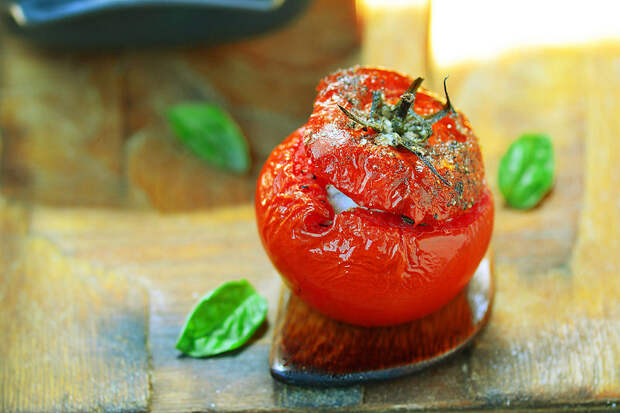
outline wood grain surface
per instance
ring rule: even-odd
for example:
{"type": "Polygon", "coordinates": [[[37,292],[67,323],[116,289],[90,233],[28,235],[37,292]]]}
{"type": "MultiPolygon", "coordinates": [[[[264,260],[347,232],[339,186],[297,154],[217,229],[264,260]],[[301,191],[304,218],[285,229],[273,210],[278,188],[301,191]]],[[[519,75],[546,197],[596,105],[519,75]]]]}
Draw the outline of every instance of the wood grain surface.
{"type": "Polygon", "coordinates": [[[248,202],[252,199],[256,176],[273,147],[305,121],[311,109],[318,79],[339,68],[358,62],[360,37],[357,30],[354,0],[315,0],[302,15],[281,29],[240,42],[215,46],[168,49],[76,52],[47,50],[35,47],[7,31],[0,22],[0,121],[4,151],[0,167],[0,183],[3,194],[21,200],[63,206],[99,206],[168,211],[187,211],[248,202]],[[254,166],[247,175],[232,175],[211,167],[190,154],[175,138],[166,124],[164,114],[168,106],[187,101],[213,102],[229,111],[248,139],[254,166]]]}
{"type": "Polygon", "coordinates": [[[353,4],[317,0],[306,16],[284,30],[246,42],[216,48],[87,56],[39,51],[10,36],[3,36],[0,48],[0,357],[0,411],[259,411],[330,410],[371,412],[429,410],[617,410],[620,405],[620,204],[620,115],[620,46],[616,43],[566,49],[533,49],[466,66],[442,68],[431,62],[425,65],[430,86],[448,72],[452,101],[468,116],[482,144],[489,184],[496,195],[495,261],[497,290],[492,318],[470,349],[420,374],[383,383],[319,390],[281,384],[270,378],[267,360],[281,282],[259,244],[251,205],[253,177],[226,177],[197,162],[164,132],[157,110],[179,99],[222,99],[248,134],[255,159],[262,157],[308,114],[316,80],[331,69],[355,61],[358,42],[353,4]],[[230,354],[200,360],[182,357],[173,347],[185,317],[198,298],[227,279],[248,278],[269,301],[269,321],[249,346],[230,354]],[[509,210],[498,195],[496,175],[499,159],[511,141],[525,131],[543,131],[551,135],[557,156],[556,186],[540,206],[528,212],[509,210]],[[161,215],[153,210],[196,212],[161,215]],[[316,30],[323,18],[332,30],[316,30]],[[337,27],[347,27],[342,37],[332,35],[337,27]],[[288,82],[286,88],[275,88],[280,80],[288,82]]]}
{"type": "Polygon", "coordinates": [[[12,221],[1,227],[2,253],[0,257],[0,307],[2,311],[0,322],[0,411],[7,412],[62,411],[67,412],[92,411],[130,411],[139,412],[147,410],[150,397],[149,384],[149,357],[147,349],[148,299],[146,290],[136,281],[92,266],[86,262],[64,256],[53,244],[41,237],[33,237],[26,234],[27,213],[14,206],[0,205],[0,222],[12,221]]]}

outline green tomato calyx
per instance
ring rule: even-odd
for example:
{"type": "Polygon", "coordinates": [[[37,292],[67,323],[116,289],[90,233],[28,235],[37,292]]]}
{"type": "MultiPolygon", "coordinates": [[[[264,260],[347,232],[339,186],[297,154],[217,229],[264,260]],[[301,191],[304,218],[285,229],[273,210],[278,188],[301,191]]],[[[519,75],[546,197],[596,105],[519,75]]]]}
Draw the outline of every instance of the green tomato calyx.
{"type": "Polygon", "coordinates": [[[447,90],[446,81],[448,77],[444,78],[444,90],[446,101],[444,107],[435,113],[425,117],[417,114],[413,109],[417,92],[424,78],[419,77],[414,80],[395,105],[388,103],[381,91],[374,91],[370,111],[368,115],[354,109],[349,110],[338,104],[341,111],[351,120],[365,128],[373,128],[378,133],[373,138],[374,142],[380,145],[393,147],[402,146],[415,154],[433,173],[444,184],[451,188],[450,183],[442,176],[438,172],[427,157],[424,145],[433,133],[433,125],[447,115],[456,113],[451,103],[447,90]]]}

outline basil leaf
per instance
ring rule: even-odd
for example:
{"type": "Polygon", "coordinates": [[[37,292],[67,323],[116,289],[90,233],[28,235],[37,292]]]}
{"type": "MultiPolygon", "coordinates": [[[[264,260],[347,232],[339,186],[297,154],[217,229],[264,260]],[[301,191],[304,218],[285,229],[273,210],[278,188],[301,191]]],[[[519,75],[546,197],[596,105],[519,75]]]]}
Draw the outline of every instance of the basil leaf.
{"type": "Polygon", "coordinates": [[[500,161],[498,178],[499,182],[499,187],[506,201],[510,206],[520,209],[528,209],[536,206],[551,188],[554,180],[554,154],[552,144],[548,136],[544,134],[524,134],[512,144],[500,161]]]}
{"type": "Polygon", "coordinates": [[[248,341],[265,319],[267,311],[267,302],[265,298],[259,295],[247,280],[241,280],[226,283],[205,295],[197,304],[187,319],[175,348],[192,357],[204,357],[218,354],[238,348],[248,341]]]}
{"type": "Polygon", "coordinates": [[[173,106],[167,112],[168,119],[173,130],[179,139],[195,154],[204,160],[219,168],[239,173],[247,172],[250,167],[250,157],[247,143],[239,127],[228,113],[213,104],[196,103],[185,103],[173,106]]]}

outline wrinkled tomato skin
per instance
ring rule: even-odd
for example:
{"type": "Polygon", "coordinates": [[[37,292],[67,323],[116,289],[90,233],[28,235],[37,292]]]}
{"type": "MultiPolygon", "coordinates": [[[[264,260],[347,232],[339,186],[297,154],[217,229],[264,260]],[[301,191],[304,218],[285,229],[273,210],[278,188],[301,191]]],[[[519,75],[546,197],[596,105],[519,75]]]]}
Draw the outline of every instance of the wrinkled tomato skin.
{"type": "Polygon", "coordinates": [[[485,186],[475,204],[457,217],[429,225],[412,225],[405,222],[399,215],[356,207],[335,215],[327,200],[325,185],[329,183],[314,175],[312,161],[307,155],[303,143],[305,129],[301,128],[290,136],[272,152],[259,177],[255,204],[258,230],[262,242],[270,258],[293,292],[325,316],[348,323],[363,326],[386,326],[410,321],[432,313],[447,303],[468,283],[485,253],[492,234],[494,209],[491,194],[485,186]]]}
{"type": "MultiPolygon", "coordinates": [[[[452,185],[444,185],[414,152],[401,147],[397,148],[374,144],[374,140],[379,133],[371,128],[362,128],[342,113],[340,106],[359,113],[369,113],[372,102],[373,92],[380,91],[389,103],[395,104],[414,79],[395,72],[376,68],[357,67],[339,71],[327,77],[320,82],[312,114],[305,126],[304,143],[308,157],[312,160],[315,175],[335,185],[338,189],[361,205],[370,209],[377,209],[412,218],[416,224],[434,224],[460,215],[476,202],[484,186],[484,167],[478,141],[466,117],[461,113],[445,116],[432,125],[433,134],[424,145],[426,156],[438,171],[452,185]]],[[[441,110],[444,104],[428,90],[421,88],[417,92],[413,109],[419,116],[428,116],[441,110]]]]}

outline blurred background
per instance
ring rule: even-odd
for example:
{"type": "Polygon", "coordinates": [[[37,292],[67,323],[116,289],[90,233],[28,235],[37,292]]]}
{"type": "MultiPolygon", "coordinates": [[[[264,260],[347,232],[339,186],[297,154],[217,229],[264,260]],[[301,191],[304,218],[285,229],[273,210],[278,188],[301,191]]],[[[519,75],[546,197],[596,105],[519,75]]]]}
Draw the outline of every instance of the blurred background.
{"type": "MultiPolygon", "coordinates": [[[[318,79],[334,70],[356,64],[381,65],[427,78],[426,87],[438,89],[437,79],[450,73],[450,86],[456,105],[469,116],[483,143],[503,142],[492,138],[500,133],[518,133],[512,129],[495,130],[491,116],[503,116],[483,104],[492,95],[507,100],[527,99],[530,94],[548,95],[548,89],[559,90],[558,100],[545,102],[534,99],[522,113],[503,114],[510,125],[521,123],[524,129],[540,129],[543,125],[528,112],[548,111],[545,122],[564,105],[579,112],[579,97],[572,101],[562,94],[583,86],[584,79],[573,78],[573,64],[584,65],[584,55],[614,55],[620,34],[616,1],[567,2],[547,1],[356,0],[221,1],[65,0],[59,1],[26,0],[5,3],[0,46],[0,123],[1,141],[0,186],[3,196],[53,205],[152,208],[162,211],[184,211],[251,201],[255,179],[264,160],[276,144],[304,122],[310,112],[318,79]],[[249,174],[241,176],[223,172],[198,159],[174,138],[163,113],[172,105],[187,101],[215,103],[232,114],[249,142],[252,164],[249,174]]],[[[554,133],[553,126],[544,124],[546,132],[554,133]]]]}
{"type": "Polygon", "coordinates": [[[247,202],[252,199],[257,174],[270,151],[291,132],[305,122],[311,110],[318,80],[330,72],[359,62],[360,31],[354,2],[321,0],[310,2],[294,0],[274,3],[275,9],[258,10],[202,5],[216,2],[196,1],[184,6],[140,5],[129,15],[112,0],[109,10],[73,15],[50,23],[20,24],[14,8],[10,8],[2,34],[0,83],[2,143],[1,185],[3,195],[52,205],[151,208],[163,211],[182,211],[247,202]],[[194,156],[174,138],[163,114],[172,105],[186,101],[215,103],[229,112],[240,126],[249,143],[252,161],[250,173],[241,176],[220,171],[194,156]],[[250,35],[246,26],[262,19],[267,21],[250,35]],[[121,21],[126,38],[119,38],[114,29],[121,21]],[[293,10],[274,16],[281,8],[295,6],[293,10]],[[142,12],[151,17],[151,26],[144,24],[142,12]],[[186,30],[188,24],[194,24],[193,30],[186,30]]]}

